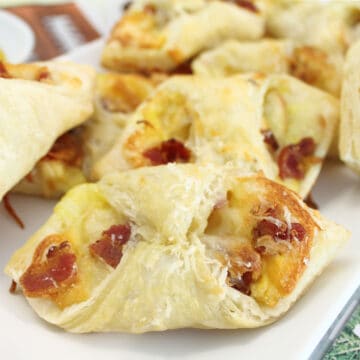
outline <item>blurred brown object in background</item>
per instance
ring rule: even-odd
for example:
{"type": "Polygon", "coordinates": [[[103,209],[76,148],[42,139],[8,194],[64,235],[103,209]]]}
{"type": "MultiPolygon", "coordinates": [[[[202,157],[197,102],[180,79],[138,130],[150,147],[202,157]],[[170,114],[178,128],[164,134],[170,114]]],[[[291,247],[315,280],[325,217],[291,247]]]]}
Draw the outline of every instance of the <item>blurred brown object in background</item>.
{"type": "Polygon", "coordinates": [[[45,60],[58,56],[90,41],[97,39],[100,35],[93,25],[89,21],[77,6],[73,3],[66,3],[68,4],[52,5],[48,6],[38,5],[11,7],[4,9],[23,19],[32,29],[36,39],[36,43],[33,55],[28,61],[45,60]]]}

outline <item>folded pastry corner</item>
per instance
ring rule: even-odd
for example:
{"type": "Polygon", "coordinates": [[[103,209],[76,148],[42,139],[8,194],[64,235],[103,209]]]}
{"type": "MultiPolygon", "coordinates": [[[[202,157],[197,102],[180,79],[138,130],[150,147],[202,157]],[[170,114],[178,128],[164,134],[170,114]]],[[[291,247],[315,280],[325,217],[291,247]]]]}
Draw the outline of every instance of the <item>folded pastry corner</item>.
{"type": "Polygon", "coordinates": [[[325,219],[316,211],[309,209],[294,192],[263,177],[245,174],[241,171],[228,167],[168,164],[164,166],[143,168],[105,176],[98,184],[83,184],[71,190],[55,208],[54,213],[41,229],[20,249],[15,253],[5,269],[6,273],[19,284],[28,301],[40,317],[71,332],[116,331],[138,333],[188,327],[228,329],[258,327],[273,322],[285,313],[333,258],[349,235],[345,229],[325,219]]]}
{"type": "Polygon", "coordinates": [[[97,162],[110,150],[126,126],[132,114],[136,109],[149,95],[158,85],[166,79],[166,75],[154,73],[147,77],[139,74],[120,74],[119,73],[108,73],[98,74],[96,81],[95,92],[95,113],[91,120],[86,123],[84,127],[84,148],[86,155],[85,166],[86,172],[91,180],[94,178],[94,170],[97,166],[97,162]]]}
{"type": "Polygon", "coordinates": [[[300,44],[313,46],[326,52],[330,55],[343,57],[350,45],[356,41],[360,36],[359,18],[360,14],[360,4],[356,1],[331,1],[300,1],[290,2],[285,6],[274,6],[267,19],[267,28],[269,35],[280,38],[287,38],[295,41],[300,44]]]}
{"type": "Polygon", "coordinates": [[[293,40],[265,39],[264,40],[243,42],[239,41],[231,40],[215,48],[203,53],[193,61],[192,66],[193,71],[196,75],[216,77],[223,76],[229,76],[241,73],[252,72],[260,72],[265,74],[280,73],[287,73],[309,84],[324,90],[338,97],[340,93],[342,74],[342,67],[329,56],[326,52],[318,48],[307,45],[296,44],[293,40]]]}
{"type": "Polygon", "coordinates": [[[40,196],[48,198],[57,198],[61,196],[72,187],[87,181],[87,177],[84,168],[84,163],[86,156],[84,149],[84,124],[68,131],[56,139],[49,151],[39,160],[28,174],[18,183],[13,187],[11,191],[17,193],[40,196]]]}
{"type": "Polygon", "coordinates": [[[0,126],[2,137],[0,144],[0,173],[5,174],[0,181],[0,198],[25,176],[30,173],[37,161],[46,155],[57,138],[69,130],[85,121],[92,115],[93,105],[92,101],[95,72],[91,67],[72,63],[52,62],[13,65],[0,62],[0,81],[2,90],[0,101],[0,126]]]}
{"type": "Polygon", "coordinates": [[[102,57],[102,64],[109,69],[120,71],[163,71],[170,72],[202,51],[230,38],[242,40],[252,40],[260,38],[264,31],[264,17],[250,1],[219,1],[197,0],[192,1],[182,0],[173,1],[153,0],[138,0],[133,2],[120,21],[116,24],[104,49],[102,57]]]}
{"type": "Polygon", "coordinates": [[[339,144],[340,158],[349,166],[356,171],[360,173],[360,101],[359,97],[360,77],[360,71],[359,67],[360,63],[359,59],[360,53],[360,40],[351,47],[347,55],[344,72],[341,99],[341,117],[339,133],[339,144]]]}
{"type": "Polygon", "coordinates": [[[94,169],[94,174],[99,178],[105,174],[113,171],[174,162],[185,163],[213,163],[218,164],[235,163],[244,170],[261,171],[269,178],[281,182],[305,197],[312,187],[319,173],[323,160],[326,156],[339,118],[339,104],[336,98],[285,74],[270,75],[252,74],[223,78],[214,78],[189,76],[173,77],[161,84],[136,110],[130,119],[122,134],[109,151],[99,160],[94,169]]]}

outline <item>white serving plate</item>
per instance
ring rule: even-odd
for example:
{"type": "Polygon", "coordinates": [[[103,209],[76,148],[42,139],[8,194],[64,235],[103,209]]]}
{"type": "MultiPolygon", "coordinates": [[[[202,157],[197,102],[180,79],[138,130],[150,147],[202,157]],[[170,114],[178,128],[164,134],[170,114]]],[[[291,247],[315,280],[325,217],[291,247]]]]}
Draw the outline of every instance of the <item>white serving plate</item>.
{"type": "MultiPolygon", "coordinates": [[[[351,239],[338,255],[336,259],[316,281],[309,290],[282,319],[272,325],[260,329],[231,331],[187,329],[140,335],[132,335],[120,333],[78,335],[70,334],[47,324],[38,318],[21,295],[10,295],[8,291],[11,280],[0,273],[0,349],[1,359],[78,359],[76,360],[104,359],[108,360],[117,359],[208,359],[307,359],[360,283],[360,182],[358,177],[342,165],[330,162],[324,169],[314,191],[314,198],[318,203],[323,214],[348,228],[353,234],[351,239]]],[[[55,202],[31,197],[19,196],[11,196],[12,202],[26,225],[26,230],[19,229],[4,211],[0,210],[0,265],[3,269],[11,254],[47,219],[55,202]]],[[[84,47],[65,57],[74,61],[97,65],[103,44],[101,40],[84,47]]]]}
{"type": "Polygon", "coordinates": [[[34,34],[31,28],[20,18],[6,11],[0,10],[0,48],[6,55],[7,60],[14,63],[24,62],[30,58],[35,42],[34,34]]]}

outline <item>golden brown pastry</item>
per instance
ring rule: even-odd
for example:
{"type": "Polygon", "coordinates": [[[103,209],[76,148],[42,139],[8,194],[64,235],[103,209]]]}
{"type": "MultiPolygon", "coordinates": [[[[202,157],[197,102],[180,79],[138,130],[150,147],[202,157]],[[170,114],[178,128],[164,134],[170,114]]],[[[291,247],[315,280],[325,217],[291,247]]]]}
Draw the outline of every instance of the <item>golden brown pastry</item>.
{"type": "Polygon", "coordinates": [[[55,208],[54,213],[45,224],[12,258],[6,268],[6,273],[20,285],[30,304],[40,317],[71,332],[89,332],[118,331],[138,333],[188,327],[229,329],[258,327],[271,323],[283,315],[331,260],[349,235],[345,229],[325,219],[316,211],[307,208],[297,195],[285,187],[261,177],[247,176],[237,170],[222,167],[170,164],[166,166],[150,167],[108,175],[97,184],[80,185],[68,193],[55,208]]]}
{"type": "Polygon", "coordinates": [[[253,171],[261,171],[269,178],[283,183],[303,196],[309,192],[319,173],[321,164],[327,153],[339,115],[338,100],[328,94],[286,75],[275,75],[267,76],[255,74],[225,78],[173,77],[162,84],[137,109],[120,137],[109,152],[96,164],[95,173],[99,178],[105,174],[114,171],[173,162],[214,163],[223,165],[229,162],[234,163],[241,168],[253,171]]]}
{"type": "Polygon", "coordinates": [[[87,66],[69,63],[51,62],[17,65],[5,64],[0,62],[0,84],[1,88],[0,105],[0,171],[2,175],[0,183],[0,198],[25,176],[29,173],[37,161],[46,155],[56,139],[68,130],[84,122],[93,113],[92,96],[93,83],[95,76],[94,70],[87,66]]]}
{"type": "Polygon", "coordinates": [[[241,40],[254,40],[260,38],[264,31],[264,18],[256,7],[252,6],[250,2],[246,1],[176,0],[135,0],[115,26],[105,47],[102,57],[102,64],[109,69],[120,71],[143,71],[147,72],[158,71],[170,72],[202,51],[212,47],[230,38],[241,40]]]}

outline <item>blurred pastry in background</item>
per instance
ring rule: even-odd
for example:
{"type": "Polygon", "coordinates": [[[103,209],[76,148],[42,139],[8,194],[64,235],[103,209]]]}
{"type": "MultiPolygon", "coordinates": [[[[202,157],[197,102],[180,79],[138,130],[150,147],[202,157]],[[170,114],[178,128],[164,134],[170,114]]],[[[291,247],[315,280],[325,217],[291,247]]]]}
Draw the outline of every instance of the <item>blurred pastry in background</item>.
{"type": "Polygon", "coordinates": [[[323,50],[315,47],[304,45],[296,45],[293,41],[289,40],[266,39],[253,42],[243,42],[231,40],[213,49],[203,53],[193,61],[192,66],[194,74],[202,76],[220,77],[249,72],[260,72],[265,74],[278,73],[287,73],[302,80],[310,85],[315,86],[336,96],[340,95],[342,75],[342,67],[337,63],[332,61],[323,50]]]}
{"type": "Polygon", "coordinates": [[[152,72],[157,71],[170,72],[200,53],[200,52],[213,47],[231,38],[239,40],[253,40],[261,38],[265,30],[265,20],[263,15],[255,9],[235,1],[205,1],[201,0],[187,1],[138,0],[133,1],[120,20],[114,27],[102,54],[102,64],[107,68],[118,71],[152,72]]]}
{"type": "Polygon", "coordinates": [[[52,146],[56,139],[70,129],[86,121],[93,112],[93,104],[92,100],[95,71],[89,66],[70,63],[50,62],[14,65],[0,62],[0,76],[1,90],[0,105],[0,126],[2,137],[0,144],[0,173],[5,174],[0,183],[0,199],[19,181],[30,172],[38,160],[45,156],[52,146]]]}

